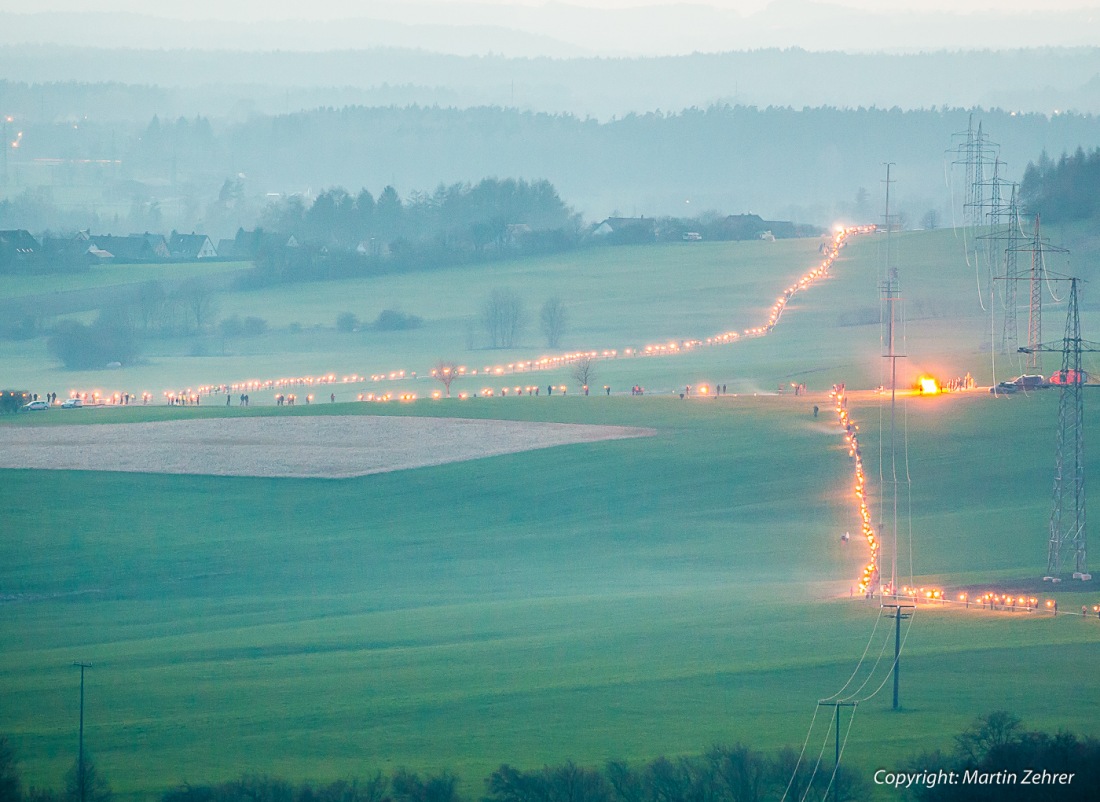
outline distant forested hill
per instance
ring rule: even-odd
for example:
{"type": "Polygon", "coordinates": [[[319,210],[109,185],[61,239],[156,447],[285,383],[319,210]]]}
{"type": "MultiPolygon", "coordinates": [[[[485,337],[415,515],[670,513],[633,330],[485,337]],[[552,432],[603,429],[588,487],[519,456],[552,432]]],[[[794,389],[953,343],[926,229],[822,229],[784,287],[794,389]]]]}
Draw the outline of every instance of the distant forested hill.
{"type": "Polygon", "coordinates": [[[332,185],[377,193],[390,184],[403,196],[490,177],[550,181],[566,203],[592,220],[611,214],[690,216],[709,209],[826,225],[837,219],[877,222],[882,211],[883,162],[895,162],[893,208],[915,225],[930,208],[949,223],[951,194],[961,195],[961,171],[953,166],[960,133],[980,123],[990,143],[987,169],[991,173],[995,142],[1002,177],[1018,181],[1026,164],[1042,153],[1071,152],[1100,145],[1100,117],[1074,114],[1042,115],[995,111],[807,108],[720,106],[674,113],[633,114],[605,122],[563,114],[533,113],[501,108],[373,107],[328,108],[283,115],[255,115],[236,123],[206,118],[154,119],[138,124],[113,124],[82,119],[25,124],[19,148],[9,153],[7,195],[35,192],[37,197],[125,210],[131,230],[178,228],[227,235],[254,222],[265,197],[299,194],[309,199],[332,185]],[[230,195],[223,193],[230,177],[236,186],[230,195]]]}
{"type": "Polygon", "coordinates": [[[100,119],[146,121],[155,113],[165,117],[205,115],[240,120],[252,113],[287,113],[320,106],[377,105],[503,106],[534,112],[564,112],[601,119],[662,109],[667,112],[719,104],[754,106],[923,108],[978,107],[1051,113],[1056,110],[1100,113],[1100,47],[939,51],[915,53],[845,53],[773,48],[649,58],[520,58],[497,55],[463,56],[395,48],[308,52],[230,52],[213,49],[150,49],[157,38],[144,38],[129,49],[77,46],[0,46],[0,103],[2,111],[29,117],[88,116],[100,119]]]}
{"type": "MultiPolygon", "coordinates": [[[[617,210],[623,214],[668,214],[713,208],[731,212],[755,211],[769,216],[821,223],[842,211],[874,219],[882,212],[876,201],[869,209],[851,208],[862,186],[877,198],[883,162],[896,162],[897,198],[910,206],[910,214],[937,205],[948,195],[955,133],[967,130],[971,115],[963,111],[931,111],[753,108],[723,106],[672,114],[629,115],[603,124],[564,115],[529,114],[494,108],[459,110],[428,108],[352,108],[255,119],[228,129],[220,140],[242,172],[281,190],[332,185],[380,187],[390,182],[403,191],[489,176],[547,177],[570,203],[594,216],[617,210]]],[[[1017,176],[1035,153],[1100,142],[1100,119],[1094,117],[1021,115],[990,111],[978,116],[991,140],[1000,144],[1000,157],[1017,176]]]]}

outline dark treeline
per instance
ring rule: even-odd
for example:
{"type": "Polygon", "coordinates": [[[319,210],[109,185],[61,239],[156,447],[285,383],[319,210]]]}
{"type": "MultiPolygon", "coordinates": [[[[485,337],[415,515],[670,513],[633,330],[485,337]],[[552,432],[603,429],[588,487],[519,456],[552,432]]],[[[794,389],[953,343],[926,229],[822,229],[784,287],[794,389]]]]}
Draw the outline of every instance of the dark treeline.
{"type": "Polygon", "coordinates": [[[1041,215],[1044,222],[1057,223],[1091,219],[1100,217],[1100,147],[1088,152],[1079,147],[1072,155],[1064,154],[1055,162],[1044,152],[1038,163],[1029,163],[1023,177],[1020,190],[1022,201],[1028,209],[1041,215]]]}
{"type": "Polygon", "coordinates": [[[546,180],[483,179],[476,184],[439,185],[433,193],[415,192],[404,200],[392,186],[386,186],[376,198],[365,188],[353,195],[341,187],[324,190],[309,205],[298,195],[269,204],[261,214],[260,227],[255,232],[237,231],[236,255],[253,259],[256,267],[244,280],[252,286],[281,282],[311,280],[442,267],[510,256],[563,251],[580,243],[582,220],[562,201],[554,187],[546,180]],[[285,247],[288,235],[294,237],[295,247],[285,247]]]}
{"type": "MultiPolygon", "coordinates": [[[[868,785],[860,772],[843,766],[834,774],[832,765],[815,768],[812,761],[799,762],[797,752],[788,748],[770,756],[739,744],[731,747],[714,747],[702,756],[662,757],[636,765],[614,759],[601,768],[581,767],[571,761],[530,771],[502,765],[484,781],[484,793],[471,799],[461,793],[457,777],[447,771],[423,775],[403,769],[324,784],[308,782],[295,783],[269,776],[251,775],[215,784],[184,784],[161,793],[159,802],[475,802],[702,802],[760,802],[779,799],[786,793],[791,800],[810,794],[819,799],[828,789],[837,802],[866,799],[868,785]]],[[[0,802],[79,802],[76,767],[68,773],[64,792],[22,788],[14,752],[0,738],[0,802]]],[[[88,802],[111,802],[113,795],[106,779],[89,759],[84,767],[87,776],[88,802]]]]}
{"type": "Polygon", "coordinates": [[[1000,802],[1029,801],[1088,802],[1097,798],[1097,790],[1100,786],[1100,742],[1093,738],[1080,738],[1072,733],[1061,731],[1053,735],[1045,732],[1024,730],[1020,719],[1003,710],[980,717],[972,727],[956,737],[953,751],[925,753],[911,761],[912,771],[954,773],[957,781],[915,785],[911,797],[922,802],[1000,802]]]}
{"type": "MultiPolygon", "coordinates": [[[[0,207],[0,228],[80,228],[81,213],[118,234],[149,230],[204,231],[216,239],[254,225],[270,195],[314,197],[321,187],[393,187],[406,198],[429,187],[463,185],[489,176],[544,177],[586,218],[597,221],[608,215],[678,215],[710,209],[827,226],[838,220],[875,223],[880,215],[881,162],[896,162],[895,209],[915,222],[933,207],[947,220],[945,176],[959,140],[951,135],[967,130],[970,112],[954,109],[924,110],[757,107],[718,105],[675,113],[632,114],[604,122],[566,114],[532,113],[497,107],[343,107],[272,116],[254,115],[239,123],[205,116],[111,124],[98,119],[19,123],[24,134],[19,148],[10,152],[4,192],[11,201],[0,207]],[[227,179],[241,184],[235,195],[222,196],[227,179]],[[51,205],[64,224],[47,216],[51,205]]],[[[1010,177],[1041,152],[1068,152],[1100,143],[1100,118],[1075,114],[1043,115],[988,111],[973,116],[998,143],[1010,177]]]]}
{"type": "Polygon", "coordinates": [[[485,179],[475,185],[465,184],[439,185],[433,193],[415,192],[405,201],[392,186],[386,186],[376,199],[365,187],[353,197],[342,186],[323,191],[308,206],[297,196],[269,205],[260,222],[266,230],[294,233],[299,239],[353,249],[373,238],[379,245],[400,241],[433,240],[466,245],[476,252],[491,246],[502,248],[508,239],[520,236],[513,226],[523,225],[523,236],[549,231],[580,228],[579,218],[566,206],[551,183],[542,179],[537,181],[485,179]]]}
{"type": "MultiPolygon", "coordinates": [[[[768,755],[740,744],[713,747],[703,755],[656,759],[637,764],[613,759],[600,768],[580,766],[572,762],[527,771],[503,764],[485,780],[480,802],[761,802],[780,799],[829,798],[842,802],[878,798],[874,789],[921,802],[1025,802],[1056,799],[1060,802],[1092,801],[1100,784],[1100,742],[1065,732],[1054,734],[1025,730],[1019,718],[1002,710],[981,716],[957,737],[952,750],[921,753],[893,768],[876,770],[872,778],[842,764],[836,772],[830,761],[816,761],[789,748],[768,755]]],[[[216,784],[184,784],[160,793],[160,802],[467,802],[456,776],[446,770],[423,775],[402,769],[323,784],[308,782],[295,783],[255,774],[216,784]]],[[[0,736],[0,802],[79,802],[76,765],[66,774],[64,791],[23,788],[16,754],[8,741],[0,736]]],[[[112,794],[108,780],[90,759],[84,763],[86,798],[92,802],[111,802],[112,794]]]]}

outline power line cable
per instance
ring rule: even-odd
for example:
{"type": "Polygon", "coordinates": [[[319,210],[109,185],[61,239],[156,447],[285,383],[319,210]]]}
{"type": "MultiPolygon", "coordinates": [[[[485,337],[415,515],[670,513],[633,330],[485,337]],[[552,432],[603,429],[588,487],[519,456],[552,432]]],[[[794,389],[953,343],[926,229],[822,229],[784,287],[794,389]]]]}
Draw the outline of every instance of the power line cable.
{"type": "Polygon", "coordinates": [[[846,696],[840,699],[839,701],[849,702],[855,700],[859,693],[865,688],[877,671],[878,667],[881,663],[890,639],[888,632],[883,640],[883,644],[879,655],[867,676],[858,688],[846,696]]]}
{"type": "Polygon", "coordinates": [[[856,666],[848,680],[841,688],[832,695],[820,701],[831,701],[839,698],[852,682],[854,680],[868,653],[876,631],[882,617],[878,616],[875,623],[863,652],[856,666]]]}
{"type": "Polygon", "coordinates": [[[807,786],[799,802],[804,802],[811,791],[814,779],[821,764],[823,755],[828,743],[829,737],[832,731],[833,725],[832,718],[830,715],[829,720],[829,725],[826,730],[825,737],[823,743],[813,770],[807,782],[807,786]]]}
{"type": "Polygon", "coordinates": [[[799,769],[807,746],[812,733],[817,714],[820,709],[820,705],[815,706],[814,713],[800,752],[791,775],[790,779],[782,797],[781,802],[785,801],[799,769]]]}
{"type": "Polygon", "coordinates": [[[822,797],[823,802],[828,799],[829,793],[836,778],[854,721],[857,705],[853,705],[852,708],[847,729],[845,733],[844,739],[839,750],[839,754],[830,777],[829,782],[822,797]]]}
{"type": "MultiPolygon", "coordinates": [[[[894,668],[900,660],[900,655],[904,652],[904,648],[915,617],[916,608],[914,605],[913,610],[909,617],[909,622],[906,627],[905,633],[902,638],[899,648],[898,660],[893,661],[894,668]]],[[[858,703],[862,703],[874,698],[882,689],[893,672],[889,672],[883,681],[870,696],[861,699],[855,700],[858,703]]]]}

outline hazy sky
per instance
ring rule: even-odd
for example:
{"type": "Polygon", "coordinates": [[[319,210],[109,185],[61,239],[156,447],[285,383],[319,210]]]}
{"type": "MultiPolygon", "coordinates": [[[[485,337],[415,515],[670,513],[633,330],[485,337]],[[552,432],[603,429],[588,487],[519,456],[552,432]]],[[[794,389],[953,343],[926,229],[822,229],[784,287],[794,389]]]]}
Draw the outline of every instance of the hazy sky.
{"type": "MultiPolygon", "coordinates": [[[[193,0],[187,3],[176,0],[0,0],[0,11],[19,13],[51,11],[126,11],[166,17],[200,19],[281,19],[290,18],[327,19],[368,15],[373,6],[395,5],[396,0],[313,0],[307,4],[297,0],[193,0]]],[[[987,11],[1024,11],[1098,8],[1098,0],[1002,0],[846,0],[829,0],[826,4],[881,11],[949,10],[963,13],[987,11]]],[[[575,0],[562,4],[584,7],[621,8],[658,5],[708,5],[747,14],[763,10],[769,0],[575,0]]],[[[476,0],[479,5],[502,5],[535,6],[548,5],[542,0],[476,0]]],[[[431,0],[447,4],[469,4],[471,0],[431,0]]],[[[403,0],[401,6],[415,5],[415,0],[403,0]]],[[[786,5],[793,0],[777,0],[786,5]]]]}

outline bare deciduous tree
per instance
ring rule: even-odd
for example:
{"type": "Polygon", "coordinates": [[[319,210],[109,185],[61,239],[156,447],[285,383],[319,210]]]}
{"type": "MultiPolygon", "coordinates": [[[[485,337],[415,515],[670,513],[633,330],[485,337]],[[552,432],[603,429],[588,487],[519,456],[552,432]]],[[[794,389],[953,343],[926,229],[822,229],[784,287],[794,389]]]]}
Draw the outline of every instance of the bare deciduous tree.
{"type": "Polygon", "coordinates": [[[167,294],[163,285],[160,281],[151,280],[144,282],[137,290],[137,311],[138,319],[141,329],[146,332],[165,327],[166,323],[168,302],[167,294]]]}
{"type": "Polygon", "coordinates": [[[196,328],[201,330],[215,316],[217,309],[217,302],[213,292],[203,281],[196,279],[192,279],[182,284],[177,291],[176,295],[180,303],[187,309],[195,323],[196,328]]]}
{"type": "Polygon", "coordinates": [[[578,359],[573,363],[572,376],[584,387],[589,386],[594,375],[594,360],[586,356],[578,359]]]}
{"type": "Polygon", "coordinates": [[[453,381],[458,376],[458,368],[456,364],[450,361],[440,360],[435,366],[432,371],[433,376],[444,385],[447,397],[450,398],[450,388],[453,381]]]}
{"type": "Polygon", "coordinates": [[[929,209],[921,218],[921,227],[927,230],[934,230],[939,228],[939,214],[937,210],[933,209],[929,209]]]}
{"type": "Polygon", "coordinates": [[[558,347],[565,330],[566,320],[566,310],[563,302],[560,298],[555,296],[547,300],[540,309],[540,329],[545,336],[549,347],[554,348],[558,347]]]}
{"type": "Polygon", "coordinates": [[[482,309],[482,323],[489,337],[491,348],[512,348],[518,342],[525,322],[523,303],[518,294],[510,288],[498,288],[493,290],[482,309]]]}

